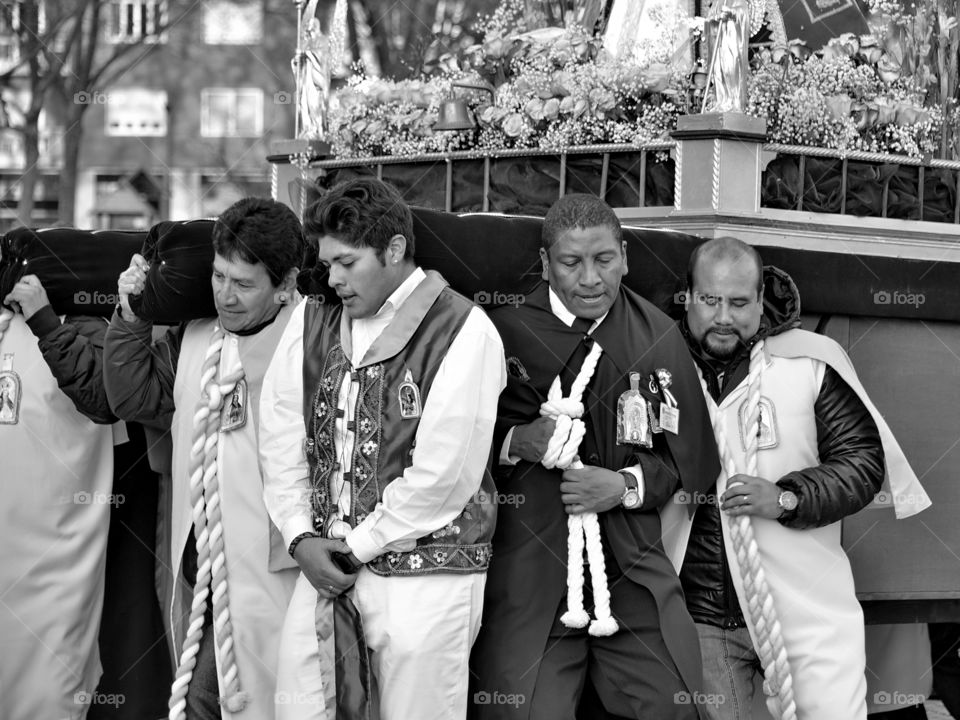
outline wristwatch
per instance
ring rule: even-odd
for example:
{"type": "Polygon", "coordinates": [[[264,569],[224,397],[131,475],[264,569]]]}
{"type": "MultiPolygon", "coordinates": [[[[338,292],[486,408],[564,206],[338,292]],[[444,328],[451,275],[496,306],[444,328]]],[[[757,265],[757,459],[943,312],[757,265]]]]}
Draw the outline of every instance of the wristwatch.
{"type": "Polygon", "coordinates": [[[798,498],[796,494],[789,490],[782,490],[779,495],[777,503],[781,510],[781,516],[787,513],[794,511],[798,505],[798,498]]]}
{"type": "Polygon", "coordinates": [[[629,510],[637,507],[640,503],[639,485],[636,477],[631,472],[625,471],[619,471],[625,480],[626,486],[620,501],[622,507],[629,510]]]}

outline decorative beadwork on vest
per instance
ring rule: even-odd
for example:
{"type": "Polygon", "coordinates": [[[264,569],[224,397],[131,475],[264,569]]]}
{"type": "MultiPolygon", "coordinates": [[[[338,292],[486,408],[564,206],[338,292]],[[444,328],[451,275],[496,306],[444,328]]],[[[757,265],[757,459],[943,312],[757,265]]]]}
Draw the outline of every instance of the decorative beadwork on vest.
{"type": "MultiPolygon", "coordinates": [[[[420,401],[426,407],[434,374],[473,305],[444,286],[437,285],[422,307],[423,318],[405,346],[381,361],[354,368],[346,355],[339,336],[341,308],[308,308],[304,328],[304,388],[308,405],[305,412],[307,440],[305,447],[313,487],[312,500],[315,528],[324,535],[339,517],[340,508],[333,501],[330,484],[337,480],[339,469],[335,441],[340,389],[348,372],[357,392],[351,426],[354,438],[344,490],[348,481],[350,488],[349,514],[341,519],[352,528],[363,522],[382,500],[384,489],[411,464],[420,417],[403,410],[400,388],[415,377],[420,401]]],[[[489,565],[491,540],[496,513],[494,487],[488,471],[480,491],[467,504],[462,513],[448,525],[410,543],[410,550],[386,552],[366,565],[372,572],[382,575],[421,575],[433,573],[482,573],[489,565]]]]}

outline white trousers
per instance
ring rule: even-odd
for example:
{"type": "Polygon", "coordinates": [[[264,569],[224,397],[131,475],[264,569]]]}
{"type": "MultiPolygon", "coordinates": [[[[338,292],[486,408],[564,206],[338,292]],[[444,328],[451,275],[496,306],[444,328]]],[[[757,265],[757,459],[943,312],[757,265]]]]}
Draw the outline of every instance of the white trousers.
{"type": "MultiPolygon", "coordinates": [[[[457,720],[466,718],[470,651],[479,631],[486,574],[380,577],[363,567],[350,594],[361,616],[379,692],[381,720],[457,720]]],[[[329,647],[321,648],[316,631],[317,592],[301,572],[286,615],[280,642],[276,704],[276,720],[334,720],[333,698],[335,681],[329,647]]]]}

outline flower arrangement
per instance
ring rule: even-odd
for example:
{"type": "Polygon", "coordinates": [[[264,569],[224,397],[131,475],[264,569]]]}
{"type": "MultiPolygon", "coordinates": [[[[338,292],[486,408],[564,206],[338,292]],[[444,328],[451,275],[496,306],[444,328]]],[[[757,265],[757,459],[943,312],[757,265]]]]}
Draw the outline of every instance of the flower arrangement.
{"type": "Polygon", "coordinates": [[[769,139],[774,142],[830,148],[899,154],[921,157],[931,155],[938,148],[943,117],[939,107],[923,107],[922,97],[912,85],[912,78],[891,71],[875,37],[846,34],[831,41],[820,55],[806,55],[798,45],[791,52],[762,51],[750,83],[748,113],[767,118],[769,139]]]}
{"type": "MultiPolygon", "coordinates": [[[[675,2],[652,3],[649,18],[658,27],[652,38],[615,57],[602,48],[602,40],[576,25],[530,29],[524,0],[505,0],[481,27],[483,41],[469,48],[455,63],[446,63],[434,75],[398,81],[355,76],[332,100],[330,116],[332,152],[341,157],[390,155],[411,157],[429,153],[462,150],[494,151],[511,148],[556,150],[573,146],[611,143],[640,145],[668,138],[680,115],[692,111],[694,92],[689,75],[690,42],[703,30],[703,19],[686,16],[675,2]],[[466,101],[479,126],[475,132],[435,131],[440,105],[456,93],[466,101]],[[495,96],[455,89],[455,83],[489,84],[495,96]]],[[[949,0],[929,0],[907,13],[897,0],[868,0],[874,13],[874,32],[868,35],[841,34],[815,55],[798,40],[788,48],[765,48],[753,55],[747,113],[766,118],[771,142],[929,157],[935,153],[960,152],[960,108],[957,104],[957,70],[960,36],[949,0]]]]}
{"type": "Polygon", "coordinates": [[[690,80],[670,56],[677,51],[673,39],[680,32],[689,37],[689,20],[679,12],[665,13],[658,19],[667,29],[661,47],[654,46],[624,58],[615,58],[603,51],[600,41],[575,24],[565,28],[543,28],[519,33],[506,31],[508,27],[522,27],[522,3],[508,0],[488,19],[484,42],[468,50],[460,66],[420,80],[392,81],[355,76],[335,97],[330,110],[332,151],[338,156],[415,155],[461,149],[497,150],[508,148],[560,149],[567,146],[606,143],[640,144],[668,137],[683,109],[690,80]],[[487,94],[463,93],[480,126],[475,134],[434,130],[441,101],[453,96],[454,82],[486,83],[494,89],[494,103],[487,94]]]}

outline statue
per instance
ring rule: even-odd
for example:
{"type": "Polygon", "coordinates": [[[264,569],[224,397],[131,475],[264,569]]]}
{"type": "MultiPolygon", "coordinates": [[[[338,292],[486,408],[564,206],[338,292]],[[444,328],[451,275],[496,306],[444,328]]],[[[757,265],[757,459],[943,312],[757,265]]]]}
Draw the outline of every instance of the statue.
{"type": "Polygon", "coordinates": [[[330,90],[331,75],[329,45],[328,38],[323,35],[319,20],[316,16],[317,0],[309,0],[301,15],[300,34],[297,53],[292,63],[296,81],[297,138],[323,139],[327,130],[327,107],[330,90]]]}
{"type": "Polygon", "coordinates": [[[717,0],[711,9],[707,20],[716,28],[712,34],[713,45],[708,73],[708,84],[704,112],[744,112],[746,104],[749,28],[751,24],[751,6],[747,0],[717,0]]]}
{"type": "Polygon", "coordinates": [[[346,47],[348,5],[347,0],[337,0],[327,36],[322,32],[320,19],[316,15],[318,0],[298,0],[297,5],[300,12],[298,46],[292,65],[296,81],[297,139],[324,140],[328,131],[328,115],[332,76],[341,69],[346,47]]]}

